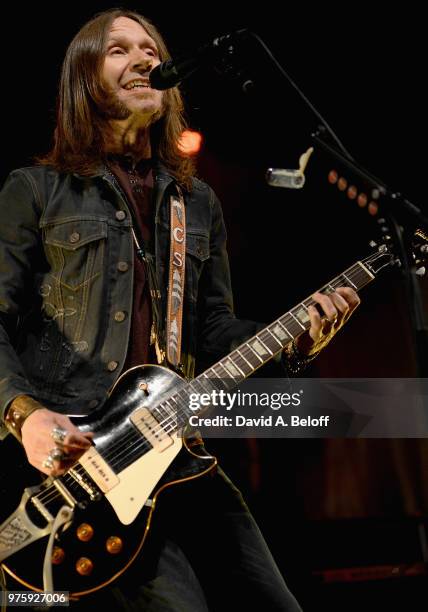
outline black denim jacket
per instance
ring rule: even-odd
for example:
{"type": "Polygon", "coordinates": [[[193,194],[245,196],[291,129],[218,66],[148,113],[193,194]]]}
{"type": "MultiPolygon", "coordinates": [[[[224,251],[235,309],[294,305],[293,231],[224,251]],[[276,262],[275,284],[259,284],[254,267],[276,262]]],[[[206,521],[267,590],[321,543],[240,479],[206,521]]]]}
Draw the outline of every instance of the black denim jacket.
{"type": "MultiPolygon", "coordinates": [[[[73,174],[60,174],[49,167],[31,167],[14,171],[8,178],[0,195],[0,418],[10,402],[19,394],[31,394],[50,408],[65,413],[86,414],[106,400],[108,391],[121,373],[127,352],[133,296],[133,260],[132,219],[126,201],[106,171],[88,178],[73,174]],[[125,313],[125,317],[114,317],[117,312],[125,313]]],[[[196,355],[207,364],[229,352],[240,341],[256,333],[259,326],[255,322],[239,320],[234,317],[226,241],[226,233],[220,204],[213,191],[202,181],[194,179],[192,190],[185,195],[187,224],[186,257],[186,275],[183,330],[184,375],[193,376],[196,355]]],[[[169,196],[175,188],[174,179],[160,165],[155,171],[155,249],[156,269],[165,314],[169,249],[169,196]]]]}

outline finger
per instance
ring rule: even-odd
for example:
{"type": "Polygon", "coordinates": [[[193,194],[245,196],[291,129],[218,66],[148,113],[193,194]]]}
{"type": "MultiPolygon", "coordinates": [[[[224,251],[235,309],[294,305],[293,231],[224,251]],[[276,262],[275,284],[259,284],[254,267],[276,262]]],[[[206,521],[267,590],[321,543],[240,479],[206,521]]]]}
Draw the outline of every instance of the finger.
{"type": "Polygon", "coordinates": [[[334,322],[337,318],[338,314],[336,307],[333,302],[329,295],[327,295],[317,292],[312,296],[313,300],[318,303],[322,311],[326,317],[330,322],[334,322]]]}
{"type": "Polygon", "coordinates": [[[63,442],[64,447],[72,449],[88,449],[91,445],[91,439],[85,435],[84,435],[79,432],[77,433],[73,432],[69,432],[63,442]]]}
{"type": "Polygon", "coordinates": [[[308,313],[310,320],[311,325],[309,331],[311,337],[315,342],[319,338],[322,328],[322,320],[320,315],[316,307],[311,304],[308,308],[308,313]]]}
{"type": "Polygon", "coordinates": [[[340,295],[348,302],[349,308],[354,309],[359,305],[361,301],[359,296],[353,288],[347,287],[339,287],[336,292],[340,295]]]}
{"type": "Polygon", "coordinates": [[[38,454],[38,460],[30,462],[32,465],[44,473],[49,476],[56,477],[62,475],[72,467],[79,459],[85,451],[83,450],[74,450],[74,452],[63,452],[61,459],[52,459],[49,450],[42,455],[38,454]]]}
{"type": "Polygon", "coordinates": [[[339,287],[336,291],[339,295],[345,299],[348,305],[348,311],[345,315],[344,320],[346,321],[351,315],[359,305],[361,301],[358,295],[352,288],[346,287],[339,287]]]}
{"type": "Polygon", "coordinates": [[[76,448],[88,448],[92,441],[93,432],[87,432],[83,433],[70,421],[68,417],[64,417],[57,419],[58,424],[66,433],[62,443],[63,447],[76,448]]]}
{"type": "Polygon", "coordinates": [[[333,303],[336,308],[338,314],[337,321],[339,324],[342,323],[345,317],[349,310],[349,305],[346,299],[338,293],[333,293],[329,295],[333,303]]]}

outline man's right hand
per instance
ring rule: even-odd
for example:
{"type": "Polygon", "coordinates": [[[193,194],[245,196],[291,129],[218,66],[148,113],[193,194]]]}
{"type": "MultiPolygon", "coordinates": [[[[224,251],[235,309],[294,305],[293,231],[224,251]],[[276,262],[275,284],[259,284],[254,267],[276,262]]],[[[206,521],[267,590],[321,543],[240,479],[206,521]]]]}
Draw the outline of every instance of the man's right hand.
{"type": "Polygon", "coordinates": [[[44,408],[40,408],[31,413],[24,422],[21,429],[22,441],[29,463],[45,474],[53,476],[59,476],[65,473],[91,445],[92,432],[82,433],[71,421],[67,416],[44,408]],[[62,459],[54,460],[51,468],[45,465],[46,460],[50,457],[50,453],[55,448],[60,449],[63,455],[62,459]],[[56,427],[66,431],[64,439],[60,444],[51,436],[56,427]]]}

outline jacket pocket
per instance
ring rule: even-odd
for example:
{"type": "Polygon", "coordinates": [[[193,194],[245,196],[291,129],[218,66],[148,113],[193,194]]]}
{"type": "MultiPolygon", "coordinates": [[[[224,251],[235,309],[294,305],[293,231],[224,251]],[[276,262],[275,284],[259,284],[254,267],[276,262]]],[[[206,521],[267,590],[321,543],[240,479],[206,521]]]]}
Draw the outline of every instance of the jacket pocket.
{"type": "Polygon", "coordinates": [[[208,236],[199,233],[195,233],[187,231],[186,236],[186,252],[201,261],[204,261],[209,258],[210,254],[209,241],[208,236]]]}
{"type": "Polygon", "coordinates": [[[210,257],[209,237],[203,234],[190,232],[188,231],[186,235],[186,273],[185,294],[190,301],[196,302],[198,297],[198,290],[199,282],[205,263],[210,257]]]}
{"type": "Polygon", "coordinates": [[[47,255],[51,265],[51,273],[55,280],[68,289],[75,292],[91,282],[102,270],[104,254],[105,241],[107,237],[107,222],[103,220],[96,220],[92,218],[86,219],[78,219],[61,221],[47,225],[43,229],[47,255]]]}

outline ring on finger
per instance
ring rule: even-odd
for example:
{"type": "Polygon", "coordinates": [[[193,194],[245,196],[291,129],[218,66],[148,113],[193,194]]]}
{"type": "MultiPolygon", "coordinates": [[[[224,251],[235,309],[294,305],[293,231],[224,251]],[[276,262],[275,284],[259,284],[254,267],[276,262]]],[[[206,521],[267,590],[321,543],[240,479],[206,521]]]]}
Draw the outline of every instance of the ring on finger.
{"type": "Polygon", "coordinates": [[[51,457],[49,456],[43,461],[42,466],[43,467],[50,470],[53,468],[53,461],[51,457]]]}
{"type": "Polygon", "coordinates": [[[55,447],[49,451],[48,457],[52,462],[55,461],[60,461],[62,460],[64,455],[61,449],[57,447],[55,447]]]}
{"type": "Polygon", "coordinates": [[[52,430],[51,432],[51,436],[56,443],[61,444],[63,443],[67,434],[67,430],[59,426],[55,426],[52,430]]]}

